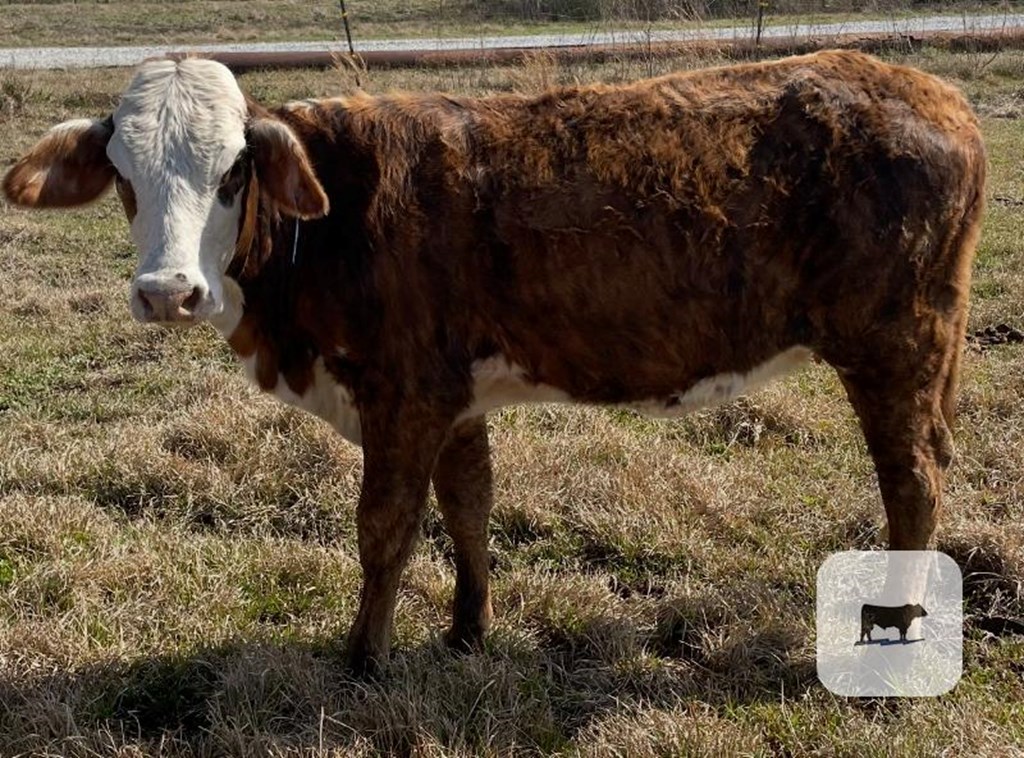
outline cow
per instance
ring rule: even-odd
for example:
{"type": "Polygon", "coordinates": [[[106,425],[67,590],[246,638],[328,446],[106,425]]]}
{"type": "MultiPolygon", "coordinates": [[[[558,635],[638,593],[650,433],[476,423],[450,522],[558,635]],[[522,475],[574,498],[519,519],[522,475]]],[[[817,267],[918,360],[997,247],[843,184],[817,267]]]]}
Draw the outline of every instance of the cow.
{"type": "Polygon", "coordinates": [[[861,630],[858,645],[865,641],[872,642],[871,633],[873,626],[877,626],[884,630],[893,627],[898,628],[901,642],[906,642],[908,629],[915,619],[927,617],[929,613],[919,604],[907,604],[893,607],[868,604],[862,604],[860,616],[861,630]]]}
{"type": "Polygon", "coordinates": [[[565,86],[527,95],[365,94],[291,102],[271,109],[244,95],[228,68],[207,59],[142,63],[111,115],[59,124],[44,135],[7,173],[2,186],[11,203],[32,207],[78,206],[116,186],[140,257],[130,291],[130,311],[142,322],[191,326],[206,321],[222,333],[258,387],[325,420],[363,450],[364,474],[355,517],[363,582],[347,645],[348,665],[363,672],[386,661],[399,579],[418,535],[431,483],[454,548],[456,582],[448,643],[459,650],[479,650],[491,620],[487,531],[493,495],[486,412],[514,403],[553,401],[618,406],[669,418],[737,397],[813,357],[835,368],[855,409],[875,465],[893,550],[923,549],[933,534],[953,450],[951,434],[974,251],[984,202],[985,153],[976,118],[957,90],[931,75],[848,51],[827,51],[800,57],[671,74],[630,84],[565,86]]]}

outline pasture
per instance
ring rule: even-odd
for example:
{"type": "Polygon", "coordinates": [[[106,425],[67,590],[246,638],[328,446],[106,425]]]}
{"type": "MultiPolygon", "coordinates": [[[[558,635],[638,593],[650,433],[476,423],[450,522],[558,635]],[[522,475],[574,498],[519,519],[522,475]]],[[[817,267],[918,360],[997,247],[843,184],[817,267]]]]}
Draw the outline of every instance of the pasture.
{"type": "MultiPolygon", "coordinates": [[[[341,670],[340,638],[353,619],[359,578],[353,509],[361,474],[361,454],[315,419],[258,395],[213,329],[165,330],[132,323],[125,301],[136,257],[116,198],[73,213],[29,213],[4,207],[0,224],[0,754],[143,755],[379,754],[762,755],[1024,754],[1024,348],[1015,332],[986,327],[1024,327],[1024,54],[939,54],[925,52],[904,60],[960,83],[981,115],[990,155],[989,206],[975,271],[969,342],[955,435],[958,448],[937,543],[965,570],[965,677],[951,693],[931,700],[838,699],[817,684],[814,665],[814,585],[817,568],[832,551],[883,546],[881,501],[857,423],[833,372],[819,364],[738,402],[674,422],[651,421],[624,411],[559,407],[512,408],[490,416],[497,499],[491,530],[495,624],[484,655],[452,657],[441,641],[454,586],[450,543],[433,508],[400,592],[393,657],[379,681],[352,681],[341,670]]],[[[0,73],[0,160],[5,168],[48,126],[67,118],[108,113],[129,71],[0,73]]],[[[715,61],[672,60],[561,67],[540,55],[524,67],[364,73],[367,89],[441,89],[465,93],[532,91],[563,81],[623,79],[715,61]]],[[[351,71],[295,71],[241,76],[242,87],[266,103],[351,89],[351,71]]]]}
{"type": "MultiPolygon", "coordinates": [[[[344,39],[343,25],[338,0],[190,0],[176,3],[109,0],[70,2],[29,0],[25,2],[0,2],[0,46],[55,45],[112,45],[223,42],[253,42],[344,39]]],[[[666,0],[650,3],[652,13],[643,13],[645,0],[497,0],[347,0],[346,5],[355,39],[428,36],[443,37],[595,30],[602,28],[679,27],[681,23],[702,23],[705,18],[673,10],[690,6],[666,0]]],[[[746,13],[733,13],[748,22],[746,13]]]]}
{"type": "MultiPolygon", "coordinates": [[[[0,0],[0,47],[91,45],[123,45],[344,40],[343,25],[338,0],[180,0],[174,3],[133,0],[0,0]]],[[[346,5],[354,40],[407,37],[461,37],[570,32],[588,32],[630,29],[638,31],[724,25],[751,28],[757,15],[757,4],[739,0],[418,0],[347,0],[346,5]]],[[[1009,13],[1010,7],[990,2],[922,3],[900,0],[866,4],[855,0],[831,0],[827,4],[808,0],[775,0],[763,6],[763,21],[768,25],[785,26],[795,21],[847,22],[870,18],[894,21],[916,15],[965,14],[964,29],[971,30],[970,13],[1009,13]]]]}

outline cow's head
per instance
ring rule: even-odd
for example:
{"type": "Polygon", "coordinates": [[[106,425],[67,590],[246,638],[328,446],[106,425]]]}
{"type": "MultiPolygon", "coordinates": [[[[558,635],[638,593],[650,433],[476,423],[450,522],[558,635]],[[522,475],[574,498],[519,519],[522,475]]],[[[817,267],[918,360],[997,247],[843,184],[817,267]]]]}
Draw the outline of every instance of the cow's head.
{"type": "Polygon", "coordinates": [[[267,195],[278,213],[303,219],[326,215],[329,203],[299,139],[285,123],[248,104],[232,75],[225,66],[209,60],[187,59],[182,61],[156,60],[142,64],[112,115],[104,119],[68,121],[53,128],[9,171],[2,186],[7,197],[16,204],[35,207],[70,207],[94,201],[114,182],[131,225],[131,233],[140,255],[132,286],[131,311],[140,321],[193,323],[218,317],[225,309],[228,267],[235,255],[243,212],[255,212],[256,203],[242,203],[247,188],[267,195]]]}

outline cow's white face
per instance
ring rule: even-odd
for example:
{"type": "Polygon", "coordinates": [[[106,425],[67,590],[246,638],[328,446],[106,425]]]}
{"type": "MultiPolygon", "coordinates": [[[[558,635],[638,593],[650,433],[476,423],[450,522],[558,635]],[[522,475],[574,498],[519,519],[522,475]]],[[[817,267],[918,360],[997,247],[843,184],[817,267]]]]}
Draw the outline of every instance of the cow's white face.
{"type": "Polygon", "coordinates": [[[4,178],[4,194],[19,205],[59,207],[91,202],[115,181],[131,225],[131,233],[140,255],[131,290],[131,311],[141,321],[191,323],[223,317],[231,288],[224,275],[234,256],[243,209],[242,200],[250,173],[257,175],[255,185],[278,213],[303,218],[323,216],[329,205],[300,141],[285,123],[267,114],[253,115],[231,72],[220,64],[208,60],[190,59],[179,62],[160,60],[144,63],[122,96],[119,107],[108,120],[76,120],[54,127],[4,178]]]}
{"type": "Polygon", "coordinates": [[[245,161],[247,108],[244,97],[227,68],[210,61],[194,59],[181,62],[155,61],[141,68],[129,86],[113,116],[113,132],[105,151],[117,172],[120,193],[136,211],[130,229],[140,256],[132,287],[131,310],[142,321],[202,320],[218,314],[224,307],[224,273],[233,257],[241,212],[241,184],[235,180],[245,161]]]}

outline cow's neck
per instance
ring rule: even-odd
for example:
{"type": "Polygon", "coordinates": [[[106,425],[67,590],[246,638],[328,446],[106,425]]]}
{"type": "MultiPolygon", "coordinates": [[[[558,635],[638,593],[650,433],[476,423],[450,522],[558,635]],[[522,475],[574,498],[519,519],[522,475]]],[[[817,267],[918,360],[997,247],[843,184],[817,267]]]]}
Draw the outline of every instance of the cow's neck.
{"type": "MultiPolygon", "coordinates": [[[[299,298],[310,294],[303,282],[310,274],[304,270],[308,264],[301,256],[302,223],[290,218],[283,218],[259,203],[249,204],[249,214],[243,218],[241,238],[247,241],[248,249],[240,250],[229,270],[225,290],[225,313],[214,325],[224,334],[233,350],[248,367],[252,377],[264,391],[274,391],[283,380],[292,391],[301,396],[313,381],[314,364],[321,353],[314,336],[302,327],[299,298]],[[298,246],[295,240],[297,223],[299,236],[298,246]]],[[[249,188],[250,196],[259,190],[254,179],[249,188]]]]}
{"type": "Polygon", "coordinates": [[[214,324],[224,335],[256,384],[289,404],[299,406],[329,421],[345,438],[359,442],[358,414],[353,410],[362,386],[365,357],[375,338],[379,308],[373,297],[349,297],[348,293],[366,293],[372,274],[372,246],[366,236],[364,220],[380,174],[372,147],[350,136],[336,110],[344,105],[332,103],[316,118],[295,116],[288,108],[276,110],[273,115],[287,122],[304,145],[312,163],[321,170],[321,181],[332,205],[329,217],[299,223],[299,240],[295,246],[295,219],[281,216],[259,187],[259,176],[251,176],[246,187],[236,255],[228,270],[226,312],[214,324]]]}

